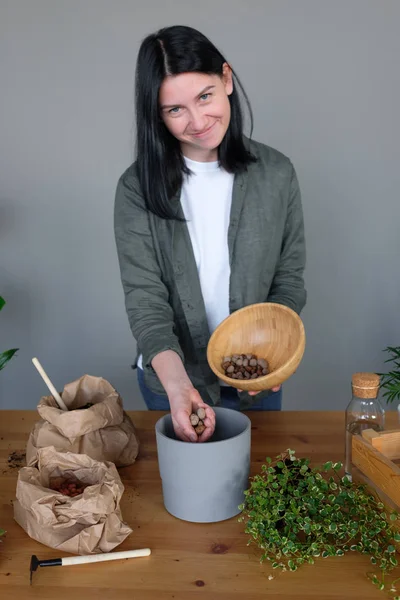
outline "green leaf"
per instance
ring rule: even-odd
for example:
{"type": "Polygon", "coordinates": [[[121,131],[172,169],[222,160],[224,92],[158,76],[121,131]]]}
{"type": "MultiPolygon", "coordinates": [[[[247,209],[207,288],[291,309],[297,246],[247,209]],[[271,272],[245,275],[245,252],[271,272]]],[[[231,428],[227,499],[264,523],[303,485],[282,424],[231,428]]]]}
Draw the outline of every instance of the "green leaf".
{"type": "Polygon", "coordinates": [[[0,370],[4,369],[5,366],[12,358],[19,349],[17,347],[16,349],[12,349],[4,352],[0,354],[0,370]]]}
{"type": "Polygon", "coordinates": [[[395,513],[391,513],[390,516],[390,520],[392,521],[396,521],[397,519],[397,514],[395,513]]]}
{"type": "Polygon", "coordinates": [[[337,530],[337,526],[336,523],[332,523],[329,525],[329,529],[331,532],[335,532],[337,530]]]}
{"type": "MultiPolygon", "coordinates": [[[[5,365],[11,360],[14,355],[18,350],[19,349],[12,349],[2,352],[4,353],[0,353],[0,370],[4,369],[5,365]]],[[[3,297],[0,296],[0,312],[6,303],[3,297]]]]}
{"type": "Polygon", "coordinates": [[[394,553],[396,551],[394,546],[393,545],[389,545],[387,548],[387,552],[392,553],[394,553]]]}

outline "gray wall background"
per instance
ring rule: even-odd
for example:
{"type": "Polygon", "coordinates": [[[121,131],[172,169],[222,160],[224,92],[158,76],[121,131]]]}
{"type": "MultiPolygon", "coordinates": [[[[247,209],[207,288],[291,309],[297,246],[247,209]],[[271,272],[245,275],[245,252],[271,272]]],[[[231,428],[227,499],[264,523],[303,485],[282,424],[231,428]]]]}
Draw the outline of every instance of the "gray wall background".
{"type": "Polygon", "coordinates": [[[112,229],[114,192],[119,175],[133,161],[133,77],[136,55],[141,38],[158,27],[179,23],[198,27],[222,49],[240,76],[252,101],[255,117],[255,138],[281,150],[294,161],[302,188],[308,248],[306,279],[309,298],[303,317],[307,334],[307,352],[297,373],[285,386],[284,409],[343,409],[349,400],[351,373],[357,370],[383,370],[384,346],[400,344],[400,234],[399,108],[400,104],[400,3],[396,0],[246,0],[159,1],[97,0],[0,0],[0,293],[9,302],[0,315],[0,350],[18,345],[20,352],[0,375],[0,408],[35,408],[41,395],[48,392],[30,360],[37,356],[58,388],[85,373],[103,376],[119,389],[127,409],[144,408],[130,364],[135,350],[124,307],[112,229]]]}

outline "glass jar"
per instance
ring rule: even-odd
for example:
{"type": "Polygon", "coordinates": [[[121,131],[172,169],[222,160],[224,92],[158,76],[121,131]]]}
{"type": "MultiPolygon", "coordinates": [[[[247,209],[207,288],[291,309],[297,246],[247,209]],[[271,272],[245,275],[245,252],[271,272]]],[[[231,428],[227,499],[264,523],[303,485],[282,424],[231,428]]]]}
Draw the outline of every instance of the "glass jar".
{"type": "Polygon", "coordinates": [[[373,373],[354,373],[352,377],[352,398],[346,409],[345,418],[345,429],[346,433],[345,444],[345,474],[352,481],[352,437],[357,434],[361,435],[361,432],[366,429],[372,429],[376,431],[380,431],[384,430],[385,424],[385,412],[378,397],[380,381],[379,375],[373,373]]]}

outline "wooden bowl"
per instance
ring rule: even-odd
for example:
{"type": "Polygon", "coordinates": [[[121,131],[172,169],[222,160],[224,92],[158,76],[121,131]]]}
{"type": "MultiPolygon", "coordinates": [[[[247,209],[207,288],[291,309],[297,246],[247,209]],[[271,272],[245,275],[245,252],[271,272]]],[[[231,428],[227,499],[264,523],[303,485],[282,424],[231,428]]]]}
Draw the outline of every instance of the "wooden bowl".
{"type": "Polygon", "coordinates": [[[266,390],[283,383],[295,372],[303,356],[305,347],[305,332],[302,320],[293,310],[283,305],[272,303],[261,303],[251,305],[234,312],[219,325],[211,336],[207,350],[207,357],[210,367],[220,380],[235,388],[247,391],[257,391],[266,390]],[[264,358],[269,364],[270,373],[257,379],[237,380],[226,376],[222,368],[223,357],[246,353],[256,354],[258,358],[264,358]]]}

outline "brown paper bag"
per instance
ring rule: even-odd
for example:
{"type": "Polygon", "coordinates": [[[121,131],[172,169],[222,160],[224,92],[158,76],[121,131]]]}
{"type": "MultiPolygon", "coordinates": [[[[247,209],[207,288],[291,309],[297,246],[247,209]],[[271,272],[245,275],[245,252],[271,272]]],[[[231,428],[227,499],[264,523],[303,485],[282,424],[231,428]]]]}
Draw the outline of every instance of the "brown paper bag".
{"type": "Polygon", "coordinates": [[[27,446],[26,457],[28,466],[34,466],[37,462],[38,449],[53,446],[59,451],[85,454],[96,460],[113,462],[117,467],[127,466],[135,462],[139,449],[139,441],[133,423],[123,409],[122,399],[110,383],[102,378],[86,375],[79,379],[66,385],[61,396],[69,411],[61,411],[52,396],[42,397],[37,408],[42,420],[36,423],[30,434],[27,446]],[[90,408],[75,410],[88,403],[94,404],[90,408]]]}
{"type": "Polygon", "coordinates": [[[81,454],[58,453],[53,446],[38,451],[38,467],[25,467],[19,470],[16,495],[17,499],[14,503],[14,518],[30,537],[52,548],[79,555],[108,552],[120,544],[133,530],[123,521],[119,505],[124,488],[115,465],[109,462],[101,463],[81,454]],[[82,494],[75,497],[69,497],[50,488],[52,480],[60,477],[72,477],[87,485],[82,494]]]}

